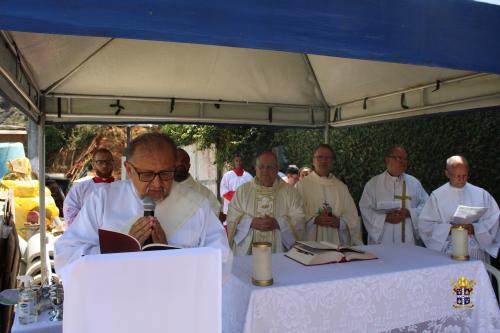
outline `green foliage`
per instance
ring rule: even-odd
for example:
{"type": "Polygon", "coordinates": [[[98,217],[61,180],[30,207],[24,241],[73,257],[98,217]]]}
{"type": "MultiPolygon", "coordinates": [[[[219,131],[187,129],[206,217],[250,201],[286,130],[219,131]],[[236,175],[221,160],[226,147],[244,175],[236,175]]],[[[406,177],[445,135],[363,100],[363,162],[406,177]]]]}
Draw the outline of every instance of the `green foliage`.
{"type": "Polygon", "coordinates": [[[429,193],[448,181],[444,175],[445,161],[450,155],[463,155],[468,159],[471,166],[470,182],[487,190],[496,198],[500,198],[500,174],[495,170],[500,161],[499,149],[500,139],[498,128],[500,127],[500,109],[494,108],[489,110],[479,111],[472,111],[456,114],[449,114],[430,117],[403,120],[387,123],[331,130],[330,142],[336,151],[336,165],[333,172],[347,184],[356,202],[360,199],[365,184],[370,178],[384,170],[383,155],[387,148],[396,145],[403,145],[407,150],[410,158],[408,173],[418,178],[429,193]]]}
{"type": "Polygon", "coordinates": [[[53,160],[55,156],[66,143],[72,132],[73,125],[47,125],[45,128],[45,145],[47,164],[50,164],[53,160]]]}

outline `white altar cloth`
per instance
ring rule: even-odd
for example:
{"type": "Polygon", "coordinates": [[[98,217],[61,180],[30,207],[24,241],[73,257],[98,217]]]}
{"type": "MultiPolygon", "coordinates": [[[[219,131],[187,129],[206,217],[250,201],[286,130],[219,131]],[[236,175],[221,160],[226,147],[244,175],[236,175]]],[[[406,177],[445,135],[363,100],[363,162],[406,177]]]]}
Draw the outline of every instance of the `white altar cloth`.
{"type": "Polygon", "coordinates": [[[125,253],[86,256],[77,261],[62,273],[65,294],[64,309],[63,332],[74,333],[89,333],[104,332],[108,333],[167,332],[221,332],[221,250],[209,248],[194,248],[178,250],[125,253]]]}
{"type": "Polygon", "coordinates": [[[419,331],[432,328],[442,331],[447,327],[462,332],[459,327],[468,327],[470,332],[500,332],[500,312],[487,274],[481,261],[457,262],[435,251],[408,245],[372,245],[363,247],[380,258],[375,260],[306,267],[279,254],[273,255],[273,269],[274,285],[267,287],[253,286],[250,280],[252,269],[251,256],[235,257],[231,279],[223,286],[223,333],[300,332],[377,332],[395,330],[410,331],[418,325],[419,331]],[[472,297],[473,309],[457,309],[453,307],[456,297],[452,291],[452,282],[462,276],[477,281],[472,297]]]}

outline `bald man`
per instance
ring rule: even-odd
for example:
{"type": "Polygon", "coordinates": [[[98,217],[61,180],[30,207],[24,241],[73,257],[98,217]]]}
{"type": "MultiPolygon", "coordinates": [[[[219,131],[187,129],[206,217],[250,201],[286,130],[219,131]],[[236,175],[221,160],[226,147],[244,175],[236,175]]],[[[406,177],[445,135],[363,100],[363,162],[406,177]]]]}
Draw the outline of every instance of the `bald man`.
{"type": "Polygon", "coordinates": [[[418,229],[418,216],[429,196],[418,179],[406,173],[408,166],[408,154],[402,146],[390,147],[386,152],[384,159],[387,170],[369,180],[364,189],[359,205],[364,224],[368,233],[368,244],[383,244],[404,243],[417,244],[419,240],[418,229]],[[388,209],[381,209],[384,204],[393,206],[388,209]]]}
{"type": "Polygon", "coordinates": [[[181,148],[177,148],[177,155],[176,170],[174,180],[180,184],[184,185],[193,190],[199,193],[206,198],[207,198],[213,211],[216,216],[219,216],[221,206],[214,193],[209,189],[196,180],[191,176],[189,172],[190,168],[190,158],[187,152],[181,148]]]}
{"type": "Polygon", "coordinates": [[[419,229],[422,239],[427,247],[437,251],[441,251],[449,254],[452,252],[450,230],[452,226],[454,213],[459,205],[474,207],[484,207],[488,209],[475,223],[462,225],[469,231],[469,256],[474,259],[479,259],[489,263],[489,255],[497,258],[499,249],[499,237],[498,228],[500,211],[496,201],[488,192],[481,188],[468,183],[469,165],[465,158],[457,155],[447,159],[445,174],[449,182],[432,192],[420,215],[419,229]]]}
{"type": "Polygon", "coordinates": [[[304,227],[304,217],[302,200],[297,190],[278,177],[278,162],[275,154],[269,151],[258,154],[256,162],[256,177],[251,181],[244,184],[239,187],[230,203],[227,216],[229,241],[235,255],[252,255],[252,242],[271,242],[273,252],[283,252],[291,248],[296,241],[302,238],[304,227]]]}

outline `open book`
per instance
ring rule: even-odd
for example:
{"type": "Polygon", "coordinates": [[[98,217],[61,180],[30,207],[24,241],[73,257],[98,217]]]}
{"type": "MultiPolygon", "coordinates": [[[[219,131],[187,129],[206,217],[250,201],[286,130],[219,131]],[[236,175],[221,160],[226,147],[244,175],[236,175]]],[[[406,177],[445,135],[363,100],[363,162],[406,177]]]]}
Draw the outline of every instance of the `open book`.
{"type": "Polygon", "coordinates": [[[364,260],[377,259],[377,257],[370,253],[347,247],[340,246],[326,241],[297,241],[296,244],[284,255],[306,266],[340,262],[346,262],[356,260],[364,260]]]}
{"type": "Polygon", "coordinates": [[[452,224],[469,224],[478,221],[483,215],[487,211],[487,207],[474,207],[459,205],[456,210],[452,218],[452,224]]]}
{"type": "Polygon", "coordinates": [[[138,241],[133,237],[127,234],[119,232],[102,229],[98,229],[99,236],[100,250],[102,254],[109,253],[134,252],[144,251],[161,250],[180,249],[177,247],[165,244],[154,243],[146,245],[142,247],[138,241]]]}

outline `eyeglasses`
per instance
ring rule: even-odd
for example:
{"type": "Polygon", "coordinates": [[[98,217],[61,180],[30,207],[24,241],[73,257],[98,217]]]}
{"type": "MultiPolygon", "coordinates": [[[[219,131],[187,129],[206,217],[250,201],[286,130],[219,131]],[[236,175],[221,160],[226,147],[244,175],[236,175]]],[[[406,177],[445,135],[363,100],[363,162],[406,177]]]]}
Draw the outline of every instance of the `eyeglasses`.
{"type": "Polygon", "coordinates": [[[333,160],[333,157],[331,156],[324,156],[318,155],[320,156],[314,156],[314,158],[320,161],[329,161],[333,160]]]}
{"type": "Polygon", "coordinates": [[[407,158],[396,156],[391,155],[387,157],[397,160],[399,162],[407,162],[408,160],[407,158]]]}
{"type": "Polygon", "coordinates": [[[133,169],[138,176],[139,180],[143,182],[152,182],[157,175],[161,181],[168,181],[173,179],[174,178],[175,170],[165,170],[158,172],[147,171],[143,172],[139,172],[137,169],[132,163],[128,162],[128,163],[133,169]]]}
{"type": "Polygon", "coordinates": [[[96,160],[92,162],[99,166],[112,165],[113,165],[113,160],[96,160]]]}

